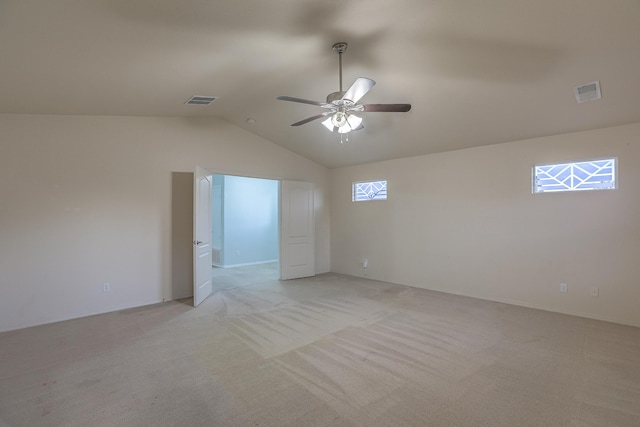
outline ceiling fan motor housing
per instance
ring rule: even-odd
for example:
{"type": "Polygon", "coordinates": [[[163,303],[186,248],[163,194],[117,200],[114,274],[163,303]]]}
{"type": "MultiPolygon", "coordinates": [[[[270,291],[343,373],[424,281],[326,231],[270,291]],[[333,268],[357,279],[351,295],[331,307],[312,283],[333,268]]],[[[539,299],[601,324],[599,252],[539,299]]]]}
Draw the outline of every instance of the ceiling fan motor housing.
{"type": "Polygon", "coordinates": [[[327,104],[335,103],[333,102],[336,101],[341,100],[344,95],[347,92],[345,91],[338,91],[329,94],[326,99],[327,104]]]}

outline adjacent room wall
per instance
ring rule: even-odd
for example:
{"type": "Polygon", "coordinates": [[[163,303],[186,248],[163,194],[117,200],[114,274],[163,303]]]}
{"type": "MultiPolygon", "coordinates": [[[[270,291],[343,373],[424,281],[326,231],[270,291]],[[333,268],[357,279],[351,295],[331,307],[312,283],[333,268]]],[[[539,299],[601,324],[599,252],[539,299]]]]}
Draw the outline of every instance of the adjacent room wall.
{"type": "Polygon", "coordinates": [[[224,175],[214,174],[212,178],[212,231],[212,248],[214,255],[213,265],[219,267],[224,265],[224,255],[222,250],[224,243],[223,233],[224,229],[224,214],[223,210],[224,190],[224,175]]]}
{"type": "Polygon", "coordinates": [[[363,276],[362,258],[369,259],[368,277],[403,284],[640,326],[640,124],[570,134],[561,135],[332,170],[331,209],[331,250],[332,272],[363,276]],[[618,157],[618,190],[532,195],[532,165],[539,164],[610,157],[618,157]],[[353,181],[388,179],[388,201],[351,202],[351,185],[353,181]],[[590,287],[599,287],[599,298],[589,296],[590,287]],[[560,283],[568,283],[569,293],[559,293],[560,283]]]}
{"type": "Polygon", "coordinates": [[[277,261],[279,256],[278,199],[279,181],[224,175],[223,202],[224,216],[223,233],[223,256],[225,267],[245,265],[277,261]]]}
{"type": "Polygon", "coordinates": [[[219,119],[69,116],[0,115],[0,327],[2,331],[189,296],[189,264],[185,264],[192,238],[188,222],[192,207],[181,205],[192,203],[192,188],[184,177],[198,165],[211,168],[217,172],[266,178],[311,181],[315,185],[316,231],[316,273],[329,272],[328,170],[323,167],[219,119]],[[105,293],[102,289],[104,282],[110,283],[111,291],[105,293]]]}

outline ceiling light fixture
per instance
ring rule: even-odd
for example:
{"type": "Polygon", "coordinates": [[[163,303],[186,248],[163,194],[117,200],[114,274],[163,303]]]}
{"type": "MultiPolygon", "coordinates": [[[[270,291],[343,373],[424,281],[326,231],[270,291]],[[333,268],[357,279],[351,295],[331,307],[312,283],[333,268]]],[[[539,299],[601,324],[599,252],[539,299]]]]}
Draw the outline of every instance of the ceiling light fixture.
{"type": "Polygon", "coordinates": [[[362,122],[362,118],[342,111],[335,111],[329,118],[325,119],[322,123],[327,129],[333,132],[335,128],[339,134],[343,134],[347,133],[351,131],[356,130],[360,127],[362,122]]]}

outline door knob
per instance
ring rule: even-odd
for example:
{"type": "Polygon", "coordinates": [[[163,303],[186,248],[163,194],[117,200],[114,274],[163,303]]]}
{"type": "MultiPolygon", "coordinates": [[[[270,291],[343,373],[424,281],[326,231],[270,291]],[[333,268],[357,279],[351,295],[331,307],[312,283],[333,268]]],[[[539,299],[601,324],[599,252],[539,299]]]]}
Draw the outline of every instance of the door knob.
{"type": "Polygon", "coordinates": [[[200,241],[194,241],[196,240],[193,241],[194,245],[198,245],[204,242],[200,241]]]}

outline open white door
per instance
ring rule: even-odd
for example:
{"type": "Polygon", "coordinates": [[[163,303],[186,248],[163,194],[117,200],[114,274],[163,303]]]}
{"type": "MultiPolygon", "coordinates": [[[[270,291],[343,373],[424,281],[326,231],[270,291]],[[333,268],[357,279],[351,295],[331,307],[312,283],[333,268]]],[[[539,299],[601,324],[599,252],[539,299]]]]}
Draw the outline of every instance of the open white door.
{"type": "Polygon", "coordinates": [[[315,249],[314,192],[313,183],[294,181],[282,181],[280,186],[281,244],[280,271],[282,281],[283,280],[315,276],[315,249]]]}
{"type": "Polygon", "coordinates": [[[194,177],[194,223],[193,234],[194,288],[193,292],[194,296],[194,306],[197,306],[213,292],[212,279],[213,270],[212,263],[211,225],[212,221],[211,211],[212,183],[212,175],[205,169],[196,166],[194,177]]]}

